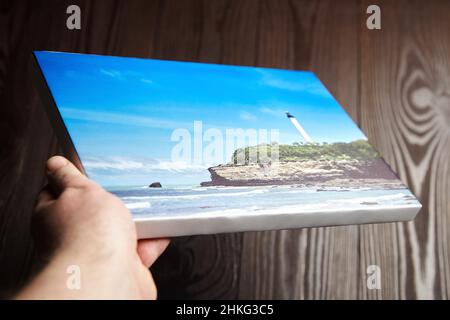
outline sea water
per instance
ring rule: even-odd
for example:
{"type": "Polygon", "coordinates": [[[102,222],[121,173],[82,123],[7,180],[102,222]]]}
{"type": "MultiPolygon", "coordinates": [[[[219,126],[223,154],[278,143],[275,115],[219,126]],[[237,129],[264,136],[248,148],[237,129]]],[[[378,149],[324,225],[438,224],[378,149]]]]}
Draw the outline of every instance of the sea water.
{"type": "Polygon", "coordinates": [[[263,214],[267,212],[289,213],[326,210],[350,210],[364,208],[418,206],[418,202],[408,189],[354,188],[323,188],[319,189],[294,186],[218,187],[177,186],[166,188],[130,187],[121,187],[109,188],[109,191],[119,197],[135,216],[145,215],[158,216],[193,215],[249,214],[263,214]]]}

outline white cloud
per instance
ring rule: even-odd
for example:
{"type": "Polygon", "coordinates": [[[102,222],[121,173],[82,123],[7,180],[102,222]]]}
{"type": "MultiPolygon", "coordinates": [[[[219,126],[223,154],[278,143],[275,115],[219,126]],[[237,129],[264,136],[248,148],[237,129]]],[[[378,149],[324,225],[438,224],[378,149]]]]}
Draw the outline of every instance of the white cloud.
{"type": "Polygon", "coordinates": [[[286,110],[277,109],[266,107],[262,107],[264,108],[260,108],[259,111],[266,114],[279,118],[283,118],[286,117],[286,110]]]}
{"type": "Polygon", "coordinates": [[[275,88],[282,89],[290,91],[302,92],[306,92],[311,94],[323,96],[329,96],[329,92],[326,89],[320,82],[319,80],[312,82],[307,82],[303,81],[299,82],[286,80],[282,78],[279,78],[273,75],[269,72],[264,70],[258,70],[259,73],[262,74],[262,78],[261,83],[264,85],[275,88]]]}
{"type": "Polygon", "coordinates": [[[162,118],[158,118],[141,116],[118,113],[106,112],[102,112],[63,107],[61,110],[63,117],[68,119],[95,122],[115,124],[139,126],[145,127],[166,129],[185,128],[190,128],[193,123],[187,123],[167,120],[162,118]]]}
{"type": "Polygon", "coordinates": [[[99,69],[100,74],[118,80],[123,81],[127,80],[128,81],[134,81],[143,83],[148,84],[155,84],[152,80],[145,77],[141,73],[137,72],[132,72],[124,71],[113,69],[105,69],[101,68],[103,69],[99,69]]]}
{"type": "Polygon", "coordinates": [[[192,171],[206,170],[207,166],[178,161],[166,161],[154,159],[136,159],[121,157],[88,157],[83,160],[84,167],[89,171],[106,170],[116,172],[141,173],[150,173],[156,171],[169,171],[173,172],[192,171]]]}
{"type": "Polygon", "coordinates": [[[139,80],[143,83],[148,84],[153,84],[154,82],[152,80],[144,78],[142,78],[139,80]]]}
{"type": "Polygon", "coordinates": [[[92,158],[87,160],[83,162],[84,168],[95,169],[101,169],[106,170],[110,169],[117,170],[125,170],[140,169],[144,167],[143,163],[135,161],[117,157],[113,158],[107,159],[100,159],[92,158]]]}
{"type": "Polygon", "coordinates": [[[196,170],[204,170],[208,167],[202,165],[190,164],[186,162],[177,161],[171,162],[173,161],[160,161],[156,164],[150,165],[147,167],[152,170],[164,170],[175,171],[196,170]]]}
{"type": "Polygon", "coordinates": [[[110,77],[122,80],[124,79],[124,77],[121,71],[116,70],[112,69],[100,69],[100,73],[109,77],[110,77]]]}
{"type": "Polygon", "coordinates": [[[253,121],[257,120],[257,117],[253,114],[250,113],[246,111],[241,111],[240,114],[240,118],[243,120],[249,121],[253,121]]]}

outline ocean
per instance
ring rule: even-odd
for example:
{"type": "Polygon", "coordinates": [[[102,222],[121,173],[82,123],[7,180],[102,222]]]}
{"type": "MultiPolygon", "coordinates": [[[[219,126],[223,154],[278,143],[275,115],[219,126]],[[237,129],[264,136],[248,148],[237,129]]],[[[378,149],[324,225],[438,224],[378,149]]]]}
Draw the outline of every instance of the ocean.
{"type": "Polygon", "coordinates": [[[140,216],[148,215],[153,216],[206,215],[240,214],[245,213],[263,214],[269,212],[291,213],[324,210],[335,210],[340,208],[344,211],[363,208],[407,206],[418,206],[418,202],[408,189],[344,188],[307,188],[295,186],[219,187],[177,186],[166,188],[152,188],[139,186],[135,187],[120,187],[110,188],[109,191],[119,197],[130,210],[133,215],[140,216]]]}

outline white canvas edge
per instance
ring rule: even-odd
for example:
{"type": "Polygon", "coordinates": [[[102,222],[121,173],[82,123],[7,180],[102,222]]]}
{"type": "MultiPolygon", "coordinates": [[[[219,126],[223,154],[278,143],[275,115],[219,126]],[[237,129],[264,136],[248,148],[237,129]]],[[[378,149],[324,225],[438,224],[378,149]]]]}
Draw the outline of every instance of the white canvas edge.
{"type": "Polygon", "coordinates": [[[140,217],[136,216],[133,217],[136,225],[138,239],[182,236],[250,231],[293,229],[309,227],[317,227],[390,222],[407,221],[414,219],[422,206],[419,204],[413,204],[394,207],[390,206],[342,211],[342,209],[336,210],[322,210],[292,213],[237,214],[227,215],[197,215],[140,217]]]}

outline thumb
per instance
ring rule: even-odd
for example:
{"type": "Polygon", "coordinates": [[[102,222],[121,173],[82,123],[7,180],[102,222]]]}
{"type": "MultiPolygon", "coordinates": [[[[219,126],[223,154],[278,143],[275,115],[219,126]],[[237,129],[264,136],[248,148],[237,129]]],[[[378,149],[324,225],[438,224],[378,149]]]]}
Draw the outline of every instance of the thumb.
{"type": "Polygon", "coordinates": [[[66,188],[71,187],[77,187],[81,186],[85,184],[89,181],[70,161],[63,157],[59,156],[54,156],[49,159],[46,164],[47,170],[47,175],[49,182],[49,184],[53,191],[58,195],[63,192],[66,188]]]}

